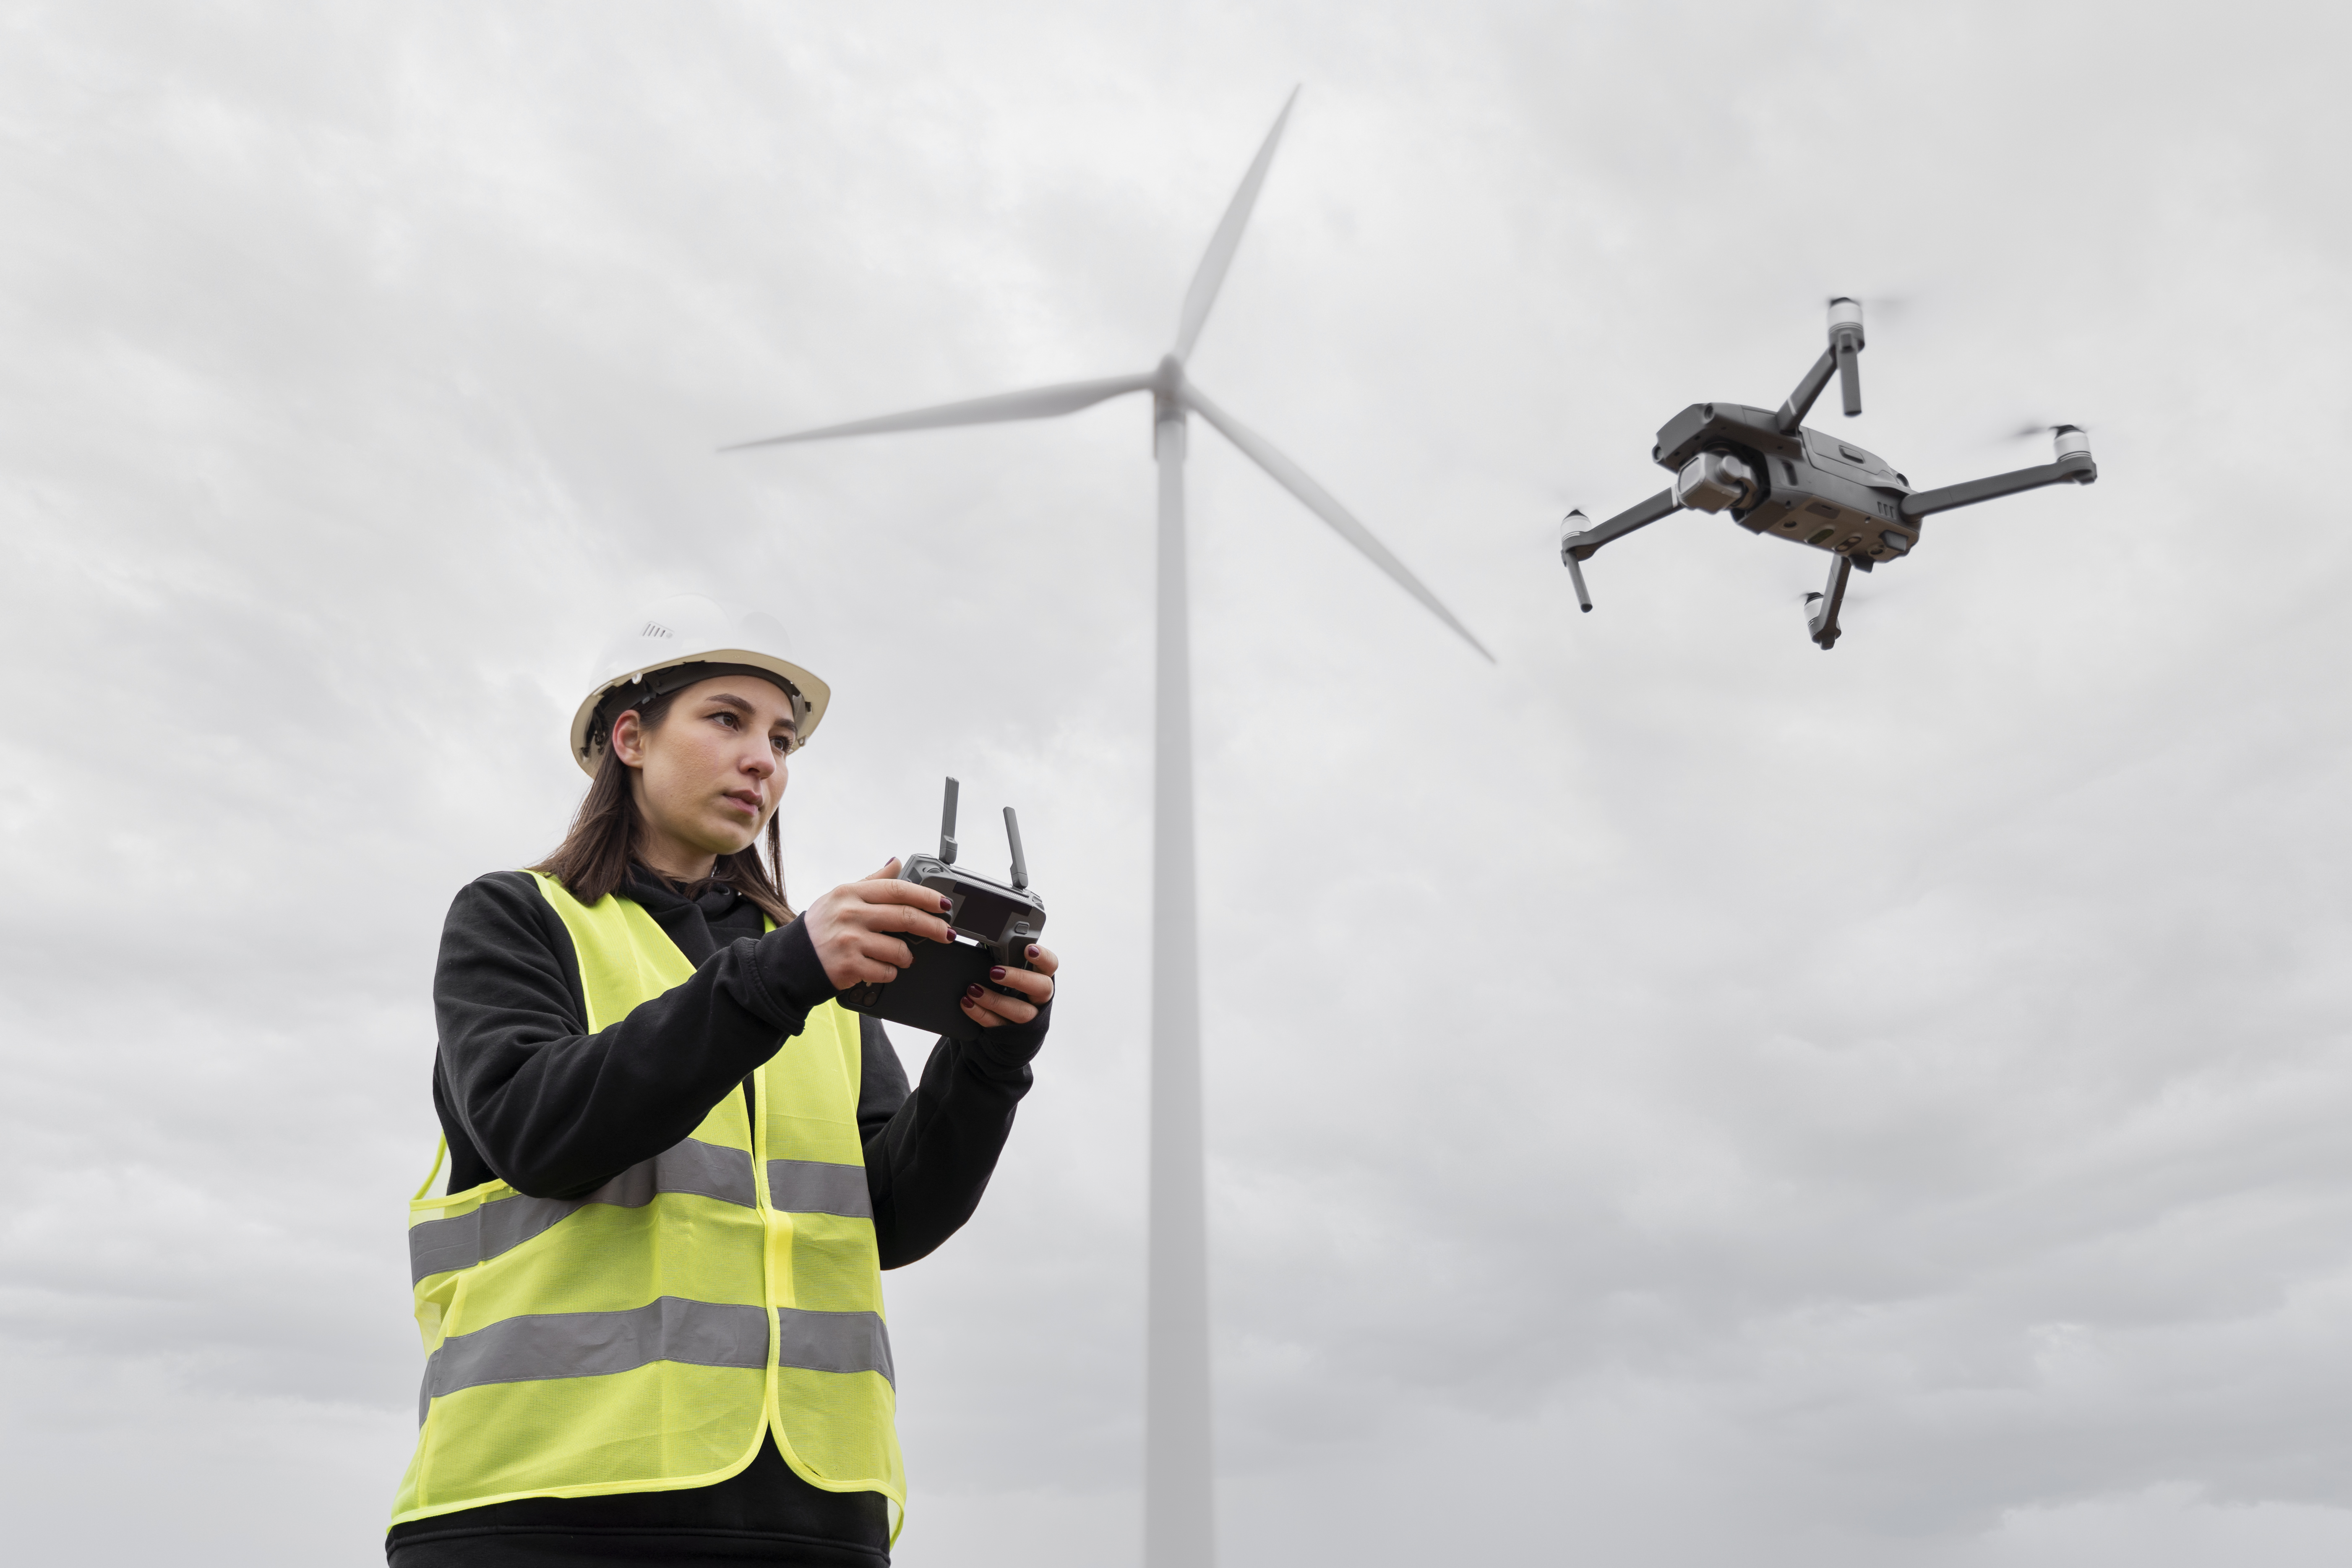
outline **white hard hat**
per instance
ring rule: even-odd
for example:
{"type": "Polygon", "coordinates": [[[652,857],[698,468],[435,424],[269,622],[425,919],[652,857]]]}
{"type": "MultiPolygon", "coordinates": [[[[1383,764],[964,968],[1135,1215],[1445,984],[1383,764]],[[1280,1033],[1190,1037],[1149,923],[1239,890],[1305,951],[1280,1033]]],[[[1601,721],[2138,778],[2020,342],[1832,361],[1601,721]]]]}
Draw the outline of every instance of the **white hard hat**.
{"type": "Polygon", "coordinates": [[[596,661],[594,683],[573,716],[570,737],[573,759],[593,777],[598,766],[590,731],[599,706],[617,686],[642,685],[648,698],[688,682],[677,677],[664,682],[656,673],[688,665],[722,666],[757,674],[781,684],[792,697],[798,739],[803,744],[819,724],[830,699],[828,684],[781,654],[785,641],[782,625],[762,612],[740,610],[698,594],[665,597],[632,617],[607,640],[596,661]]]}

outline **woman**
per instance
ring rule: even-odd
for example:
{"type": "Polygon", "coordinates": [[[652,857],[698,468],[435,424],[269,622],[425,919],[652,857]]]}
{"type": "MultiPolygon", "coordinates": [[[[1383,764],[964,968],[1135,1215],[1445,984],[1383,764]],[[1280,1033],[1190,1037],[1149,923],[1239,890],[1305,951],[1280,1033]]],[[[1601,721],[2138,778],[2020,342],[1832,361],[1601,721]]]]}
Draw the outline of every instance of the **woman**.
{"type": "Polygon", "coordinates": [[[567,838],[540,867],[478,879],[452,904],[437,963],[435,1097],[450,1160],[447,1195],[414,1204],[410,1237],[417,1315],[428,1354],[417,1448],[398,1494],[386,1551],[394,1568],[761,1562],[880,1568],[904,1495],[878,1272],[925,1257],[971,1216],[992,1172],[1047,1028],[1056,957],[1033,947],[1032,970],[999,970],[964,999],[978,1038],[939,1041],[913,1092],[880,1025],[838,1006],[837,991],[894,977],[919,941],[951,941],[939,895],[896,879],[898,863],[823,895],[797,918],[784,897],[775,816],[792,754],[817,728],[829,689],[782,654],[780,627],[690,595],[660,602],[614,641],[572,726],[572,752],[593,780],[567,838]]]}

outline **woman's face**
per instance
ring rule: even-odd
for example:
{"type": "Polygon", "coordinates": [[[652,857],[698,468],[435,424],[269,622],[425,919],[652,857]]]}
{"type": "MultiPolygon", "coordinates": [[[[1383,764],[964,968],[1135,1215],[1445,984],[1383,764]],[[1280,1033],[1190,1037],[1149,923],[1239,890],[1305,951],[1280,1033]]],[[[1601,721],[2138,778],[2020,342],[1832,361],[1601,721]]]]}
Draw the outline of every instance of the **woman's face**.
{"type": "Polygon", "coordinates": [[[656,728],[646,730],[633,710],[615,724],[613,743],[617,757],[633,769],[632,789],[647,833],[642,852],[656,870],[697,877],[708,871],[692,864],[704,857],[736,853],[751,846],[776,810],[787,780],[786,755],[796,737],[791,701],[779,687],[757,677],[730,674],[700,681],[679,693],[656,728]]]}

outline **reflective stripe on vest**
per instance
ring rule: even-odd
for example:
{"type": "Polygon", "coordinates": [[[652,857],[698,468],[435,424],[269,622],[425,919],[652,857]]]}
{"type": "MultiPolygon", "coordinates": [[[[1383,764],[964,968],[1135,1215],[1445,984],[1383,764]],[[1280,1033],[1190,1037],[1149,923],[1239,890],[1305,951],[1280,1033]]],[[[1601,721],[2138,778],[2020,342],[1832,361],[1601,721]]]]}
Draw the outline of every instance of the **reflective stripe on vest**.
{"type": "Polygon", "coordinates": [[[447,1337],[428,1359],[420,1401],[420,1425],[432,1399],[483,1384],[618,1373],[660,1361],[764,1371],[769,1346],[765,1317],[757,1307],[711,1304],[667,1296],[633,1310],[525,1315],[507,1319],[470,1333],[447,1337]]]}
{"type": "MultiPolygon", "coordinates": [[[[511,1318],[469,1334],[447,1337],[428,1360],[420,1404],[478,1384],[623,1373],[658,1360],[764,1370],[767,1352],[766,1321],[755,1307],[716,1305],[666,1296],[643,1308],[626,1311],[528,1315],[511,1318]]],[[[780,1364],[808,1370],[838,1373],[874,1372],[895,1383],[886,1328],[877,1313],[824,1312],[776,1309],[780,1364]]]]}
{"type": "Polygon", "coordinates": [[[808,1161],[772,1160],[767,1164],[771,1205],[777,1210],[871,1219],[871,1199],[863,1167],[808,1161]]]}
{"type": "MultiPolygon", "coordinates": [[[[652,1160],[641,1162],[582,1198],[563,1200],[533,1198],[518,1194],[489,1202],[466,1215],[412,1225],[409,1235],[413,1284],[435,1273],[471,1267],[497,1257],[543,1232],[586,1204],[602,1203],[634,1208],[645,1206],[657,1193],[694,1193],[751,1209],[757,1205],[749,1152],[720,1147],[688,1139],[652,1160]]],[[[771,1198],[778,1209],[795,1206],[771,1198]]],[[[863,1191],[864,1172],[856,1173],[863,1191]]]]}
{"type": "MultiPolygon", "coordinates": [[[[879,1490],[904,1506],[903,1474],[894,1428],[895,1384],[856,1112],[862,1060],[856,1017],[828,1002],[753,1073],[759,1126],[751,1125],[740,1092],[722,1098],[688,1139],[575,1199],[530,1198],[500,1181],[412,1205],[410,1244],[416,1312],[428,1358],[419,1397],[419,1443],[394,1504],[395,1524],[524,1496],[585,1496],[712,1484],[740,1471],[771,1436],[794,1471],[826,1490],[879,1490]]],[[[597,1033],[692,975],[693,968],[639,906],[614,897],[584,907],[546,877],[534,878],[572,939],[589,1029],[597,1033]]]]}
{"type": "Polygon", "coordinates": [[[780,1308],[776,1311],[779,1331],[779,1363],[783,1366],[810,1371],[841,1373],[874,1372],[895,1387],[895,1376],[886,1324],[877,1312],[837,1312],[780,1308]]]}

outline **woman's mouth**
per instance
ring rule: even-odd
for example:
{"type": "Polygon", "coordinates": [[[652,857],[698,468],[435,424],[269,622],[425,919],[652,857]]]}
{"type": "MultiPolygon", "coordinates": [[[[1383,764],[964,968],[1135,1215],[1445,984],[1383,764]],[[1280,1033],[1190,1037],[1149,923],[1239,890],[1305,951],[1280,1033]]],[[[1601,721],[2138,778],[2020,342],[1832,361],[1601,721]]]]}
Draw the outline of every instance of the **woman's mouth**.
{"type": "Polygon", "coordinates": [[[760,814],[763,803],[759,795],[753,792],[730,792],[721,798],[740,809],[748,816],[756,819],[760,814]]]}

